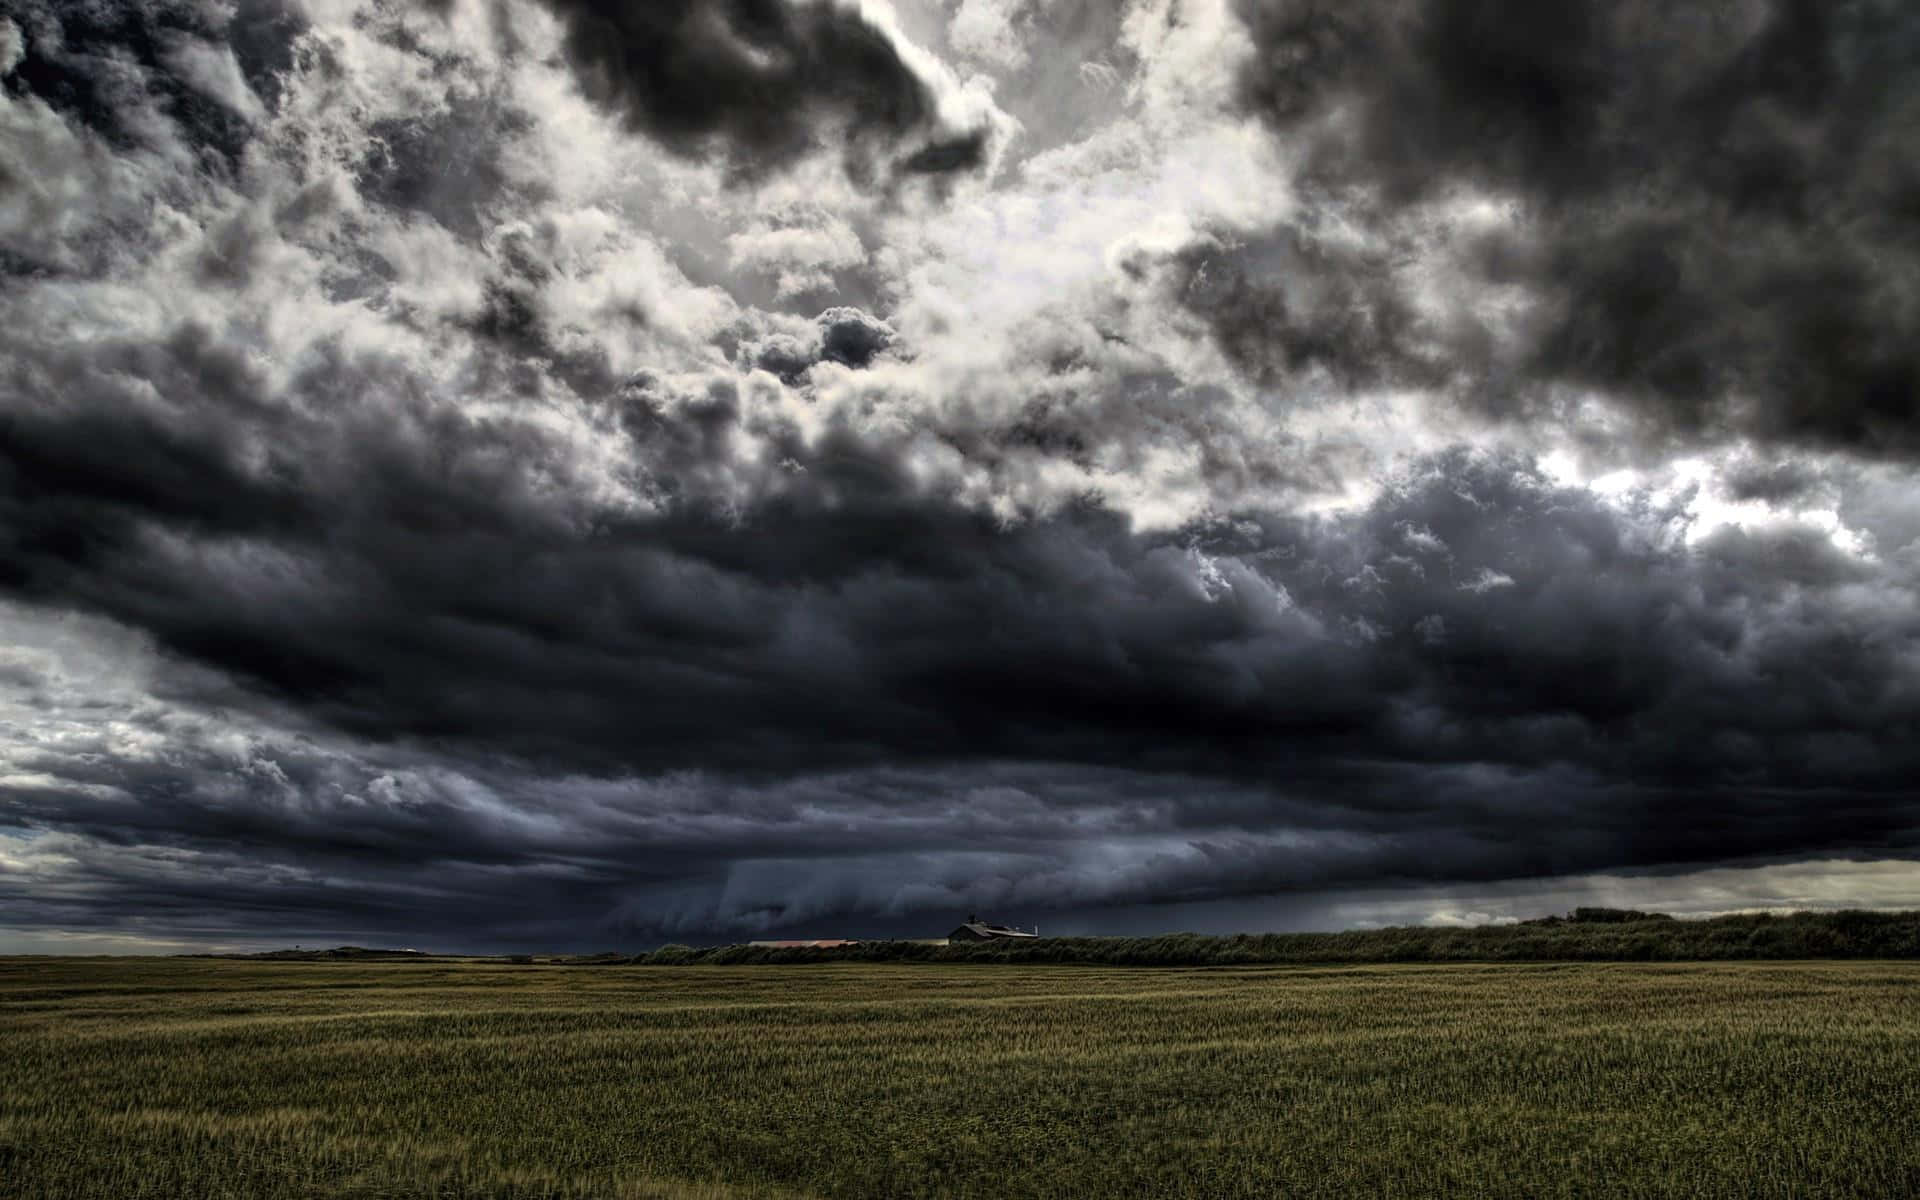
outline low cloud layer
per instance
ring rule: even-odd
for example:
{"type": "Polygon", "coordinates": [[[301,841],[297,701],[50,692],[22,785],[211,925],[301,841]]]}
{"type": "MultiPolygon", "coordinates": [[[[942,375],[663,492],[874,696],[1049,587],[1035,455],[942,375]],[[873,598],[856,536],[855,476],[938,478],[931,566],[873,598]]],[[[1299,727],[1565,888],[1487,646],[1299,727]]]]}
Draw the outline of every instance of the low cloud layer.
{"type": "Polygon", "coordinates": [[[0,893],[17,939],[72,932],[201,944],[340,938],[458,946],[608,945],[781,929],[935,932],[968,909],[1092,931],[1200,911],[1253,925],[1482,912],[1591,893],[1588,877],[1712,879],[1712,871],[1911,859],[1920,746],[1920,493],[1911,485],[1913,216],[1900,146],[1916,26],[1898,7],[1731,4],[1707,17],[1593,4],[1531,16],[1471,3],[751,4],[125,2],[20,6],[0,23],[0,727],[0,893]]]}

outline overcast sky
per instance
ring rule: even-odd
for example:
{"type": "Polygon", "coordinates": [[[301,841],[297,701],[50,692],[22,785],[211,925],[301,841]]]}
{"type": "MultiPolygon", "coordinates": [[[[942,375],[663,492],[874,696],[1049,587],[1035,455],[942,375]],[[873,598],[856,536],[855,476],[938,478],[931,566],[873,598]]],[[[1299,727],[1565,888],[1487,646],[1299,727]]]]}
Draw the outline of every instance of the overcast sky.
{"type": "Polygon", "coordinates": [[[1271,929],[1504,919],[1605,902],[1697,913],[1757,907],[1920,906],[1920,8],[1905,0],[844,0],[5,0],[0,37],[0,950],[126,950],[350,942],[452,949],[613,948],[787,934],[941,934],[969,912],[1056,932],[1271,929]]]}

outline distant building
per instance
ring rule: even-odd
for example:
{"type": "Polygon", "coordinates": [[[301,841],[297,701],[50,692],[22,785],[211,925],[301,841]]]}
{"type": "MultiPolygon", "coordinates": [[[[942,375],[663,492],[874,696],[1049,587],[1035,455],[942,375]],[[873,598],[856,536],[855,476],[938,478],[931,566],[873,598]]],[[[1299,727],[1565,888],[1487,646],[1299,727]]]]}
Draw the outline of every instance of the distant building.
{"type": "Polygon", "coordinates": [[[749,946],[767,948],[831,948],[858,944],[858,939],[791,939],[787,940],[761,940],[748,942],[749,946]]]}
{"type": "Polygon", "coordinates": [[[1033,931],[1025,931],[1002,925],[981,922],[977,916],[970,915],[967,921],[948,934],[948,943],[979,942],[1024,939],[1034,939],[1038,937],[1037,928],[1033,931]]]}

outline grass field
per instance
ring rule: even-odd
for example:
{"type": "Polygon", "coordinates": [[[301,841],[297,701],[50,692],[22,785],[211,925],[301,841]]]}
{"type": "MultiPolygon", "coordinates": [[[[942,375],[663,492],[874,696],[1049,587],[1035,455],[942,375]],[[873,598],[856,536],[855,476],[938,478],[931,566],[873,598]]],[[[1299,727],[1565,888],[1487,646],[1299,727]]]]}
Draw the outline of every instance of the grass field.
{"type": "Polygon", "coordinates": [[[1894,1196],[1920,1194],[1920,965],[1871,963],[1438,965],[1194,970],[932,964],[590,969],[451,962],[374,964],[0,959],[0,1197],[351,1197],[1166,1196],[1894,1196]]]}

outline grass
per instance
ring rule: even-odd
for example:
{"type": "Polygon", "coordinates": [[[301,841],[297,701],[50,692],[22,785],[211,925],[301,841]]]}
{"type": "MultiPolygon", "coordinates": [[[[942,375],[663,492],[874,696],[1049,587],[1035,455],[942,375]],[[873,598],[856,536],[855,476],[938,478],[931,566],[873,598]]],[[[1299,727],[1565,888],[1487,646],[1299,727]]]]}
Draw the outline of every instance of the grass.
{"type": "Polygon", "coordinates": [[[1920,1192],[1920,966],[1899,963],[1414,965],[1136,970],[1035,965],[834,964],[800,968],[575,968],[451,962],[358,964],[163,960],[0,959],[0,1194],[18,1200],[58,1197],[526,1197],[1297,1196],[1893,1196],[1920,1192]]]}

